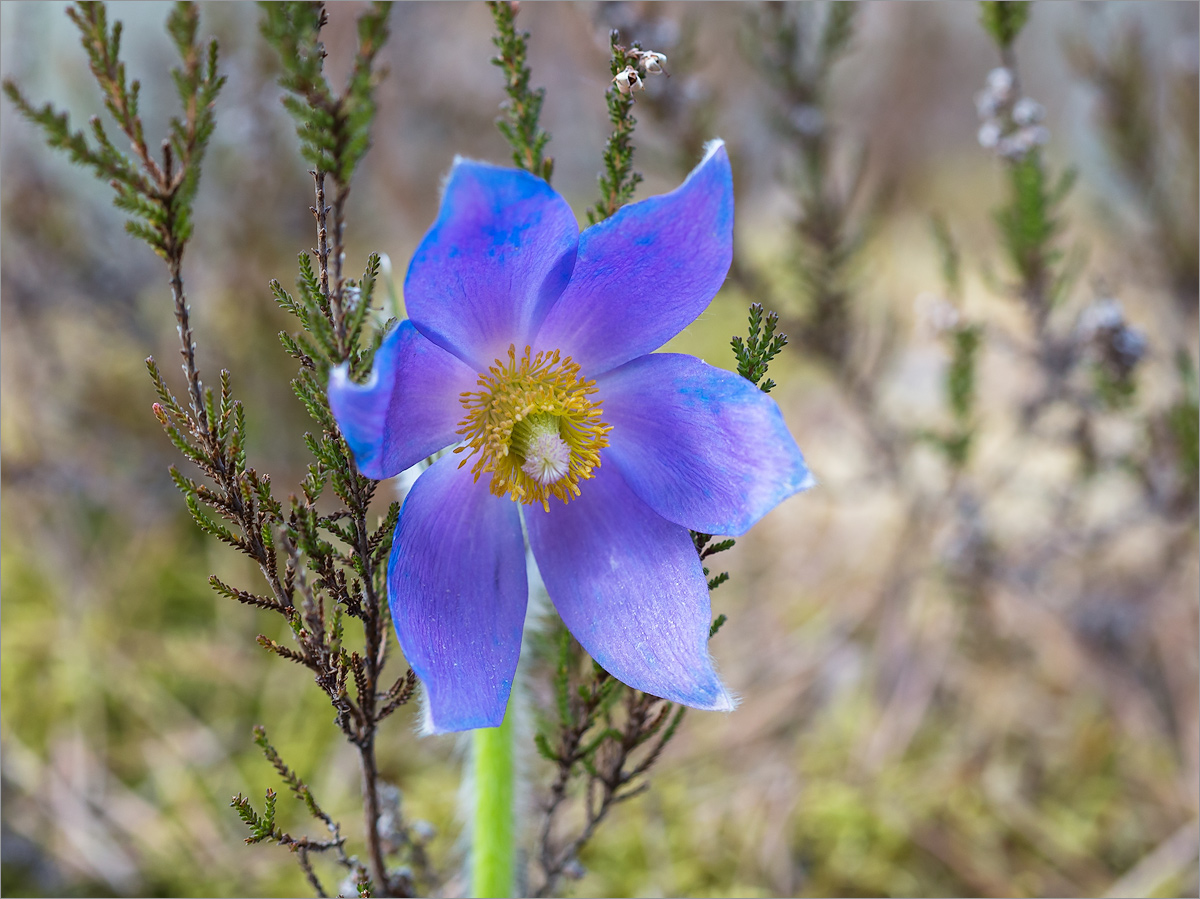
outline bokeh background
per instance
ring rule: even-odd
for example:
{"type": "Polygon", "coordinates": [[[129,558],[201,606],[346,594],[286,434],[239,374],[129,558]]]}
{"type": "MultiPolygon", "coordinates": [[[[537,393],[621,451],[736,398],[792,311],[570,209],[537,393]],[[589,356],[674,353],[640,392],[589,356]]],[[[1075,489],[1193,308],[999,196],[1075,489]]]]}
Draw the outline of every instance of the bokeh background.
{"type": "MultiPolygon", "coordinates": [[[[1195,407],[1175,355],[1197,358],[1197,5],[1172,3],[1038,4],[1016,47],[1023,92],[1045,105],[1050,167],[1079,169],[1058,240],[1080,271],[1048,327],[1081,358],[1070,390],[1031,419],[1021,411],[1047,389],[1027,314],[1011,290],[991,211],[1005,201],[1005,165],[978,144],[974,96],[999,58],[970,3],[864,4],[825,93],[801,109],[763,74],[774,58],[754,4],[525,4],[517,22],[531,33],[533,84],[544,85],[556,186],[581,214],[597,198],[610,26],[671,58],[635,106],[639,198],[671,188],[697,159],[697,140],[723,136],[734,160],[738,210],[736,273],[705,315],[672,345],[732,369],[728,343],[754,299],[779,310],[794,341],[774,366],[775,395],[821,486],[782,505],[717,562],[732,574],[713,601],[730,619],[712,648],[742,706],[732,715],[692,714],[658,766],[650,793],[619,808],[586,851],[578,895],[1195,895],[1197,890],[1198,653],[1195,407]],[[829,141],[823,184],[858,247],[840,272],[852,339],[837,365],[811,348],[811,290],[797,246],[797,126],[829,141]],[[915,434],[946,427],[947,309],[983,326],[973,455],[961,472],[915,434]],[[1113,410],[1088,393],[1093,351],[1079,323],[1106,296],[1120,299],[1127,325],[1146,337],[1132,400],[1113,410]],[[929,221],[941,214],[961,251],[962,290],[948,290],[929,221]]],[[[124,234],[106,187],[49,150],[7,102],[0,104],[0,370],[2,891],[7,895],[299,895],[307,886],[284,849],[246,846],[229,797],[279,786],[250,739],[257,722],[353,835],[359,820],[357,758],[339,738],[325,699],[300,670],[261,651],[254,636],[278,622],[211,593],[206,576],[253,583],[243,560],[197,532],[166,472],[176,455],[152,415],[145,356],[171,361],[178,352],[165,271],[153,253],[124,234]]],[[[311,185],[251,3],[201,3],[201,30],[220,39],[225,87],[185,269],[203,373],[229,367],[251,423],[251,461],[282,487],[303,477],[306,417],[287,385],[293,369],[274,334],[290,324],[272,304],[268,280],[293,281],[296,253],[312,245],[311,185]]],[[[351,271],[373,250],[389,255],[398,291],[407,260],[437,211],[438,185],[456,153],[505,163],[509,151],[493,124],[503,93],[483,3],[404,3],[394,9],[373,148],[354,183],[347,231],[351,271]]],[[[101,106],[62,3],[9,1],[0,8],[1,67],[37,103],[50,99],[82,123],[101,106]]],[[[379,745],[384,776],[402,787],[406,812],[437,827],[434,862],[450,875],[461,865],[460,745],[454,738],[416,738],[409,710],[390,718],[379,745]]],[[[160,134],[172,107],[165,3],[113,3],[132,77],[140,78],[148,134],[160,134]]],[[[329,70],[338,82],[353,51],[355,3],[335,3],[328,32],[329,70]]],[[[784,10],[820,24],[825,9],[784,10]]]]}

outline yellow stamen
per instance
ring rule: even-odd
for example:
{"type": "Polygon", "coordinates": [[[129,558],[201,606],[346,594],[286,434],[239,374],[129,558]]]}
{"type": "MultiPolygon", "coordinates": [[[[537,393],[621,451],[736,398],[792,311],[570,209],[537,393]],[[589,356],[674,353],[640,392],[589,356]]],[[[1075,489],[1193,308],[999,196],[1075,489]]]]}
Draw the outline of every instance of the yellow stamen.
{"type": "Polygon", "coordinates": [[[540,502],[547,511],[551,494],[565,502],[581,493],[577,482],[593,477],[593,469],[600,465],[599,450],[608,445],[607,436],[612,427],[601,422],[600,402],[588,398],[596,393],[595,381],[584,381],[571,357],[561,358],[559,351],[533,353],[528,345],[518,359],[515,345],[510,345],[507,362],[498,359],[488,372],[480,374],[478,392],[463,393],[460,398],[466,414],[457,431],[466,441],[454,452],[468,452],[460,467],[478,453],[472,471],[477,482],[482,473],[491,473],[490,492],[524,503],[540,502]],[[569,451],[569,459],[564,466],[563,451],[569,451]]]}

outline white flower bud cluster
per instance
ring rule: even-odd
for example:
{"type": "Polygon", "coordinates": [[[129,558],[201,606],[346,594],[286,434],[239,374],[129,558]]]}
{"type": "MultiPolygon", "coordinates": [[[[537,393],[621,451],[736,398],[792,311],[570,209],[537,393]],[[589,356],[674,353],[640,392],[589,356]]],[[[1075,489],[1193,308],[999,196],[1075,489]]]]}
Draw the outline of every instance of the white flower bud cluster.
{"type": "Polygon", "coordinates": [[[612,82],[621,94],[627,96],[644,90],[643,75],[667,74],[664,67],[667,60],[666,54],[634,48],[627,52],[627,57],[634,60],[636,64],[629,64],[613,78],[612,82]]]}
{"type": "Polygon", "coordinates": [[[664,54],[652,51],[644,51],[639,48],[632,48],[627,55],[636,60],[638,65],[647,74],[665,74],[664,68],[667,58],[664,54]]]}
{"type": "Polygon", "coordinates": [[[1015,78],[1010,68],[998,67],[988,74],[985,88],[975,95],[976,110],[981,122],[977,139],[983,148],[993,151],[1002,158],[1013,161],[1023,159],[1031,150],[1048,142],[1049,130],[1041,124],[1045,111],[1041,104],[1028,97],[1015,98],[1015,78]]]}
{"type": "Polygon", "coordinates": [[[625,69],[613,78],[613,83],[621,94],[628,95],[644,90],[644,85],[642,80],[636,69],[631,65],[627,65],[625,69]]]}

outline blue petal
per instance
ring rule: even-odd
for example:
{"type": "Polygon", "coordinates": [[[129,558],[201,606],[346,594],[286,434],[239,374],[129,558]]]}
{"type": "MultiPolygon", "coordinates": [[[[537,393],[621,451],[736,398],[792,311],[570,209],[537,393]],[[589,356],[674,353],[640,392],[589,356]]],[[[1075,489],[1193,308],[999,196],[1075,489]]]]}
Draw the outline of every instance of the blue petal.
{"type": "Polygon", "coordinates": [[[404,289],[407,312],[421,333],[473,366],[477,372],[484,371],[514,343],[519,351],[529,343],[549,308],[567,285],[574,263],[579,231],[571,208],[544,180],[522,171],[458,159],[450,174],[437,220],[420,245],[409,267],[404,289]]]}
{"type": "Polygon", "coordinates": [[[423,682],[428,693],[428,730],[437,733],[500,725],[503,719],[519,656],[527,598],[526,560],[518,510],[514,502],[491,495],[486,481],[475,482],[468,467],[459,468],[460,457],[451,454],[439,460],[419,477],[403,505],[389,564],[388,583],[393,622],[407,661],[423,682]]]}
{"type": "Polygon", "coordinates": [[[370,380],[362,386],[348,380],[344,367],[333,370],[330,377],[329,400],[335,418],[350,447],[361,473],[376,479],[391,477],[459,439],[455,432],[465,414],[458,394],[476,388],[477,375],[470,367],[421,336],[409,321],[404,321],[386,338],[376,354],[370,380]]]}
{"type": "Polygon", "coordinates": [[[604,418],[613,427],[606,456],[621,472],[630,488],[656,512],[676,524],[710,534],[742,534],[785,498],[815,483],[775,401],[739,375],[709,365],[694,357],[676,354],[654,354],[632,361],[597,380],[604,418]]]}
{"type": "Polygon", "coordinates": [[[698,709],[731,710],[734,703],[716,675],[708,649],[708,633],[711,622],[709,596],[701,565],[688,530],[662,519],[631,492],[616,469],[602,464],[593,479],[581,482],[581,496],[565,504],[554,502],[548,512],[538,505],[526,506],[525,518],[530,544],[548,592],[567,627],[589,654],[614,677],[638,690],[698,709]]]}
{"type": "Polygon", "coordinates": [[[571,281],[538,333],[536,349],[560,350],[578,362],[590,378],[661,346],[695,319],[707,307],[726,277],[732,258],[733,191],[730,166],[723,144],[717,141],[681,187],[668,194],[626,206],[610,218],[585,230],[579,238],[579,251],[571,281]]]}

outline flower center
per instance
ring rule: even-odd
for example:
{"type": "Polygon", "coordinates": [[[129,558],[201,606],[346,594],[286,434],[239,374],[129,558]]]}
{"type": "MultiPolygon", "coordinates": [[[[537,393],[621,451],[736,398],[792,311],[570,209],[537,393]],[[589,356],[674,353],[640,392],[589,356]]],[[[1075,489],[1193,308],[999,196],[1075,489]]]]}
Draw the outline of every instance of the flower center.
{"type": "Polygon", "coordinates": [[[519,359],[514,345],[510,345],[507,363],[499,359],[478,381],[481,391],[463,393],[460,398],[466,414],[457,431],[466,441],[455,452],[469,451],[459,467],[478,454],[472,469],[476,482],[482,473],[491,473],[490,492],[524,503],[540,502],[548,511],[551,494],[565,502],[581,493],[577,482],[590,478],[600,462],[599,450],[608,445],[607,436],[612,427],[601,422],[600,402],[588,398],[596,393],[595,381],[584,381],[571,357],[561,358],[559,351],[533,353],[528,345],[519,359]]]}

